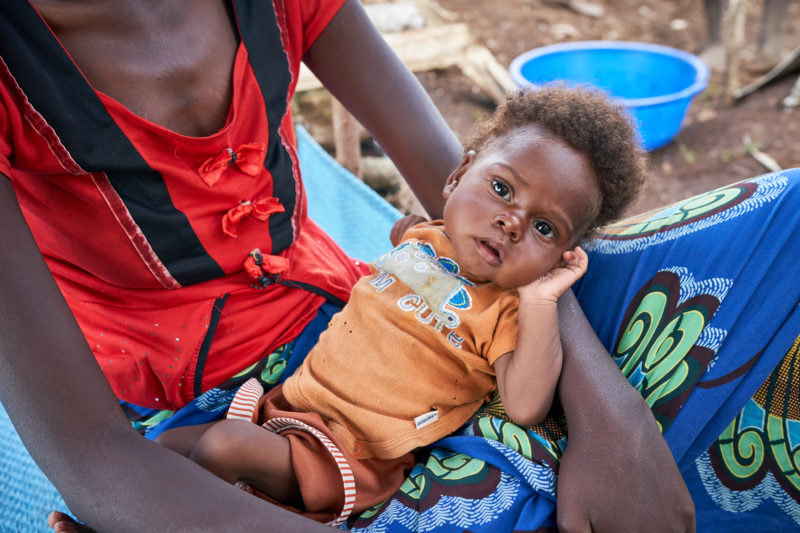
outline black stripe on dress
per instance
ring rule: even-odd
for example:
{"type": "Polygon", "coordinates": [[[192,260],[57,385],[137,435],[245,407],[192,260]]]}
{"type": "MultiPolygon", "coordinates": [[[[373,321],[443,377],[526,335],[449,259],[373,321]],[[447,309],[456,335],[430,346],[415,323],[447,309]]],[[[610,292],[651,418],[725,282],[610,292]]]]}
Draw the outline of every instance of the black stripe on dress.
{"type": "Polygon", "coordinates": [[[223,270],[207,252],[185,216],[173,203],[161,174],[152,169],[113,120],[89,84],[39,15],[27,1],[15,1],[3,6],[0,18],[0,53],[31,104],[55,131],[73,159],[87,172],[104,172],[159,259],[180,285],[187,285],[224,275],[223,270]]]}
{"type": "Polygon", "coordinates": [[[294,237],[294,231],[291,219],[296,205],[296,183],[292,168],[293,164],[290,156],[283,145],[278,131],[282,120],[287,112],[289,86],[291,81],[291,73],[282,40],[272,1],[234,0],[235,13],[240,34],[245,44],[255,76],[267,107],[269,138],[265,166],[273,177],[273,194],[285,208],[284,212],[271,215],[269,219],[269,230],[272,243],[271,254],[276,254],[292,244],[294,237]]]}
{"type": "Polygon", "coordinates": [[[217,298],[214,303],[207,331],[201,344],[195,369],[193,388],[194,397],[199,397],[202,393],[202,383],[205,367],[214,337],[226,302],[230,294],[226,294],[221,297],[217,298]]]}

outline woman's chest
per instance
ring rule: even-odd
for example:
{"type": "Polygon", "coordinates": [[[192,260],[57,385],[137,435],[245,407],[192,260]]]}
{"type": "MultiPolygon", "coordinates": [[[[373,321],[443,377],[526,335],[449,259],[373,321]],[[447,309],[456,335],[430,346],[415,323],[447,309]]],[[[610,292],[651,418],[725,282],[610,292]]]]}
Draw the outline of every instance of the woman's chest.
{"type": "Polygon", "coordinates": [[[92,87],[116,100],[135,114],[180,134],[197,137],[206,136],[218,131],[226,122],[232,96],[232,73],[238,40],[226,3],[219,0],[193,0],[77,2],[33,2],[92,87]]]}

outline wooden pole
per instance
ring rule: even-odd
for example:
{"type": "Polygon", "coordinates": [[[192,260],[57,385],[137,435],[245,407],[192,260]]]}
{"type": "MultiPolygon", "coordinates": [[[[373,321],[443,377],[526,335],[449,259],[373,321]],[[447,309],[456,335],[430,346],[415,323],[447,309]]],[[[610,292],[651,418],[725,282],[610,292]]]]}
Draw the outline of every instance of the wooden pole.
{"type": "Polygon", "coordinates": [[[331,96],[331,103],[335,157],[337,161],[360,179],[362,179],[361,156],[359,133],[359,123],[346,109],[339,101],[331,96]]]}

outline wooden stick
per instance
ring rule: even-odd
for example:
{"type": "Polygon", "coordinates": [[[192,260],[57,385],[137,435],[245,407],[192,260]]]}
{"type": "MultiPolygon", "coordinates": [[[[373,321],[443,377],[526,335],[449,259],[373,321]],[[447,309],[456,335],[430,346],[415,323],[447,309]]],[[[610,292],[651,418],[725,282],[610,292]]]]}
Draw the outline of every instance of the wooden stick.
{"type": "Polygon", "coordinates": [[[727,63],[727,81],[725,95],[727,103],[732,104],[734,99],[733,94],[741,87],[740,70],[740,53],[744,45],[747,0],[729,0],[728,7],[723,18],[723,38],[726,47],[727,63]]]}
{"type": "Polygon", "coordinates": [[[750,138],[749,134],[745,133],[742,138],[742,141],[748,152],[753,158],[768,170],[772,172],[779,172],[783,168],[778,164],[776,160],[769,155],[759,150],[756,144],[750,138]]]}
{"type": "Polygon", "coordinates": [[[361,179],[362,177],[361,160],[361,153],[359,133],[359,124],[356,120],[339,101],[331,96],[331,107],[332,115],[335,157],[337,161],[355,175],[361,179]]]}

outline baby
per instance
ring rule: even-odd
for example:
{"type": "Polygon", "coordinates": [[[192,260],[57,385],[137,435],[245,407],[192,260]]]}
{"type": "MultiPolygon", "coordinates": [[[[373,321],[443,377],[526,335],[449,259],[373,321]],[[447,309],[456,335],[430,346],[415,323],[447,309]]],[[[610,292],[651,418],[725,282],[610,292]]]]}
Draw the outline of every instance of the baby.
{"type": "MultiPolygon", "coordinates": [[[[578,243],[595,228],[618,217],[634,198],[644,179],[644,158],[626,114],[597,91],[556,86],[510,95],[507,102],[489,119],[443,187],[444,219],[411,226],[398,246],[372,263],[372,274],[358,282],[346,307],[334,317],[300,368],[282,384],[265,393],[255,378],[241,386],[225,420],[210,425],[175,429],[159,436],[158,441],[190,457],[213,473],[260,496],[335,524],[386,499],[400,486],[415,462],[414,451],[455,431],[466,422],[497,387],[507,415],[519,425],[528,426],[541,420],[551,408],[562,364],[557,312],[557,299],[585,273],[589,259],[578,243]]],[[[403,230],[415,219],[407,218],[395,227],[403,230]]]]}

